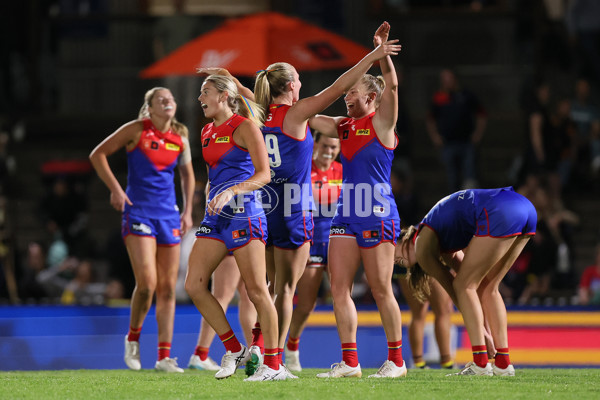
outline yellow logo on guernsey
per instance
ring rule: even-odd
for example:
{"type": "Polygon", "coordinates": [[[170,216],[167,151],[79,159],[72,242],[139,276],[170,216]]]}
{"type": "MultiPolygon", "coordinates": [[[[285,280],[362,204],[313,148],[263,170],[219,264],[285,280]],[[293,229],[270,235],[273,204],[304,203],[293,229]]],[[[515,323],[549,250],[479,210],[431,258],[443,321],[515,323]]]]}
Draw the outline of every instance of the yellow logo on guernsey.
{"type": "Polygon", "coordinates": [[[165,146],[166,149],[172,151],[178,151],[180,150],[180,146],[172,143],[166,143],[165,146]]]}
{"type": "Polygon", "coordinates": [[[331,179],[333,180],[329,180],[329,184],[332,185],[340,185],[342,184],[342,180],[340,179],[331,179]]]}
{"type": "Polygon", "coordinates": [[[357,136],[366,136],[370,135],[370,129],[358,129],[356,133],[357,136]]]}
{"type": "Polygon", "coordinates": [[[216,138],[215,143],[229,143],[230,141],[230,137],[228,136],[224,136],[226,137],[220,137],[216,138]]]}

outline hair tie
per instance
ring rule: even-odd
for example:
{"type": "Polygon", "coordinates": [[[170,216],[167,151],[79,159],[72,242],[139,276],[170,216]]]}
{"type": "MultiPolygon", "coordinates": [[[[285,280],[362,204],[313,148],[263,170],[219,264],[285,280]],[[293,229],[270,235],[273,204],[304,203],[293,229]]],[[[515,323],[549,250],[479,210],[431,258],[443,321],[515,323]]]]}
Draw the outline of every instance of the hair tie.
{"type": "Polygon", "coordinates": [[[256,72],[257,75],[261,73],[262,72],[264,72],[266,76],[269,72],[272,72],[276,69],[263,69],[265,70],[260,70],[256,72]]]}
{"type": "Polygon", "coordinates": [[[244,104],[252,116],[252,117],[256,117],[255,116],[249,103],[247,99],[241,94],[238,95],[243,99],[244,104]]]}

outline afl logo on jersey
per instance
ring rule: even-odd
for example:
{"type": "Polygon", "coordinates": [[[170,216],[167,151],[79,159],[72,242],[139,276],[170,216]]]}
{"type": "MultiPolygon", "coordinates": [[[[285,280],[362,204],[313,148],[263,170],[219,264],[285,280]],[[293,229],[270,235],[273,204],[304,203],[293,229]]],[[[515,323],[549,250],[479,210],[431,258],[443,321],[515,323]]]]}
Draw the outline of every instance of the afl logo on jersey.
{"type": "Polygon", "coordinates": [[[216,138],[215,143],[229,143],[230,141],[230,137],[228,136],[223,136],[225,137],[220,137],[216,138]]]}
{"type": "Polygon", "coordinates": [[[349,130],[344,130],[342,136],[342,140],[344,140],[348,139],[349,135],[349,130]]]}
{"type": "Polygon", "coordinates": [[[370,129],[358,129],[356,133],[357,136],[366,136],[370,135],[370,129]]]}
{"type": "Polygon", "coordinates": [[[203,143],[203,147],[208,147],[210,140],[210,138],[206,138],[203,143]]]}

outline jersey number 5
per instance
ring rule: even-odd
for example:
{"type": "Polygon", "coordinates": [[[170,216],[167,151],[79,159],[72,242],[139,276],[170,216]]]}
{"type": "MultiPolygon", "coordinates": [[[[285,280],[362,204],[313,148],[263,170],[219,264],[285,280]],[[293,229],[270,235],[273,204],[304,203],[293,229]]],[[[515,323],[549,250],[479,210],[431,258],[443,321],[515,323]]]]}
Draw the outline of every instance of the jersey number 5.
{"type": "Polygon", "coordinates": [[[270,167],[275,168],[281,166],[282,161],[281,158],[278,143],[278,139],[276,135],[272,134],[265,134],[265,142],[267,150],[269,157],[269,161],[270,167]]]}

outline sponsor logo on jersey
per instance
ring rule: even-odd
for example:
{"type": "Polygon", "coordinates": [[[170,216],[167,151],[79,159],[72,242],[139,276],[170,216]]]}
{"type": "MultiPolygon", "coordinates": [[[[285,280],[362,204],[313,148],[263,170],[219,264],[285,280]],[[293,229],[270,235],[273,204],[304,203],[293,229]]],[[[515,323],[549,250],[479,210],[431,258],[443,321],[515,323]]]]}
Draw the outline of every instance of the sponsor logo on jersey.
{"type": "Polygon", "coordinates": [[[370,129],[359,129],[356,133],[357,136],[366,136],[370,135],[370,129]]]}
{"type": "Polygon", "coordinates": [[[363,231],[362,233],[362,237],[365,239],[375,239],[379,238],[379,232],[377,231],[372,231],[368,230],[370,231],[363,231]]]}
{"type": "Polygon", "coordinates": [[[214,229],[210,227],[205,225],[201,225],[198,229],[196,233],[197,234],[210,234],[212,231],[214,229]]]}
{"type": "Polygon", "coordinates": [[[349,135],[349,130],[344,130],[342,135],[342,139],[344,140],[348,139],[349,135]]]}
{"type": "Polygon", "coordinates": [[[310,263],[315,264],[319,264],[323,263],[323,258],[322,256],[314,255],[309,257],[311,258],[309,259],[310,263]]]}
{"type": "Polygon", "coordinates": [[[332,226],[330,229],[330,235],[334,235],[345,234],[346,232],[346,231],[345,227],[339,226],[332,226]]]}
{"type": "Polygon", "coordinates": [[[178,151],[180,150],[180,146],[176,144],[172,143],[166,143],[165,148],[170,151],[178,151]]]}
{"type": "Polygon", "coordinates": [[[228,136],[223,136],[225,137],[220,137],[216,138],[215,143],[229,143],[230,141],[230,137],[228,136]]]}
{"type": "Polygon", "coordinates": [[[373,205],[373,211],[374,213],[383,214],[385,212],[385,208],[384,207],[379,205],[375,205],[374,207],[373,205]]]}
{"type": "Polygon", "coordinates": [[[208,147],[210,140],[210,138],[206,138],[203,143],[203,147],[208,147]]]}
{"type": "Polygon", "coordinates": [[[341,185],[342,183],[342,179],[331,179],[330,181],[329,179],[329,184],[332,185],[341,185]]]}
{"type": "Polygon", "coordinates": [[[150,235],[152,232],[151,228],[149,226],[142,223],[133,223],[132,226],[132,230],[136,232],[140,232],[141,233],[150,235]]]}
{"type": "Polygon", "coordinates": [[[233,239],[237,239],[242,238],[247,236],[248,234],[246,229],[240,229],[242,230],[238,230],[232,231],[232,237],[233,239]]]}

